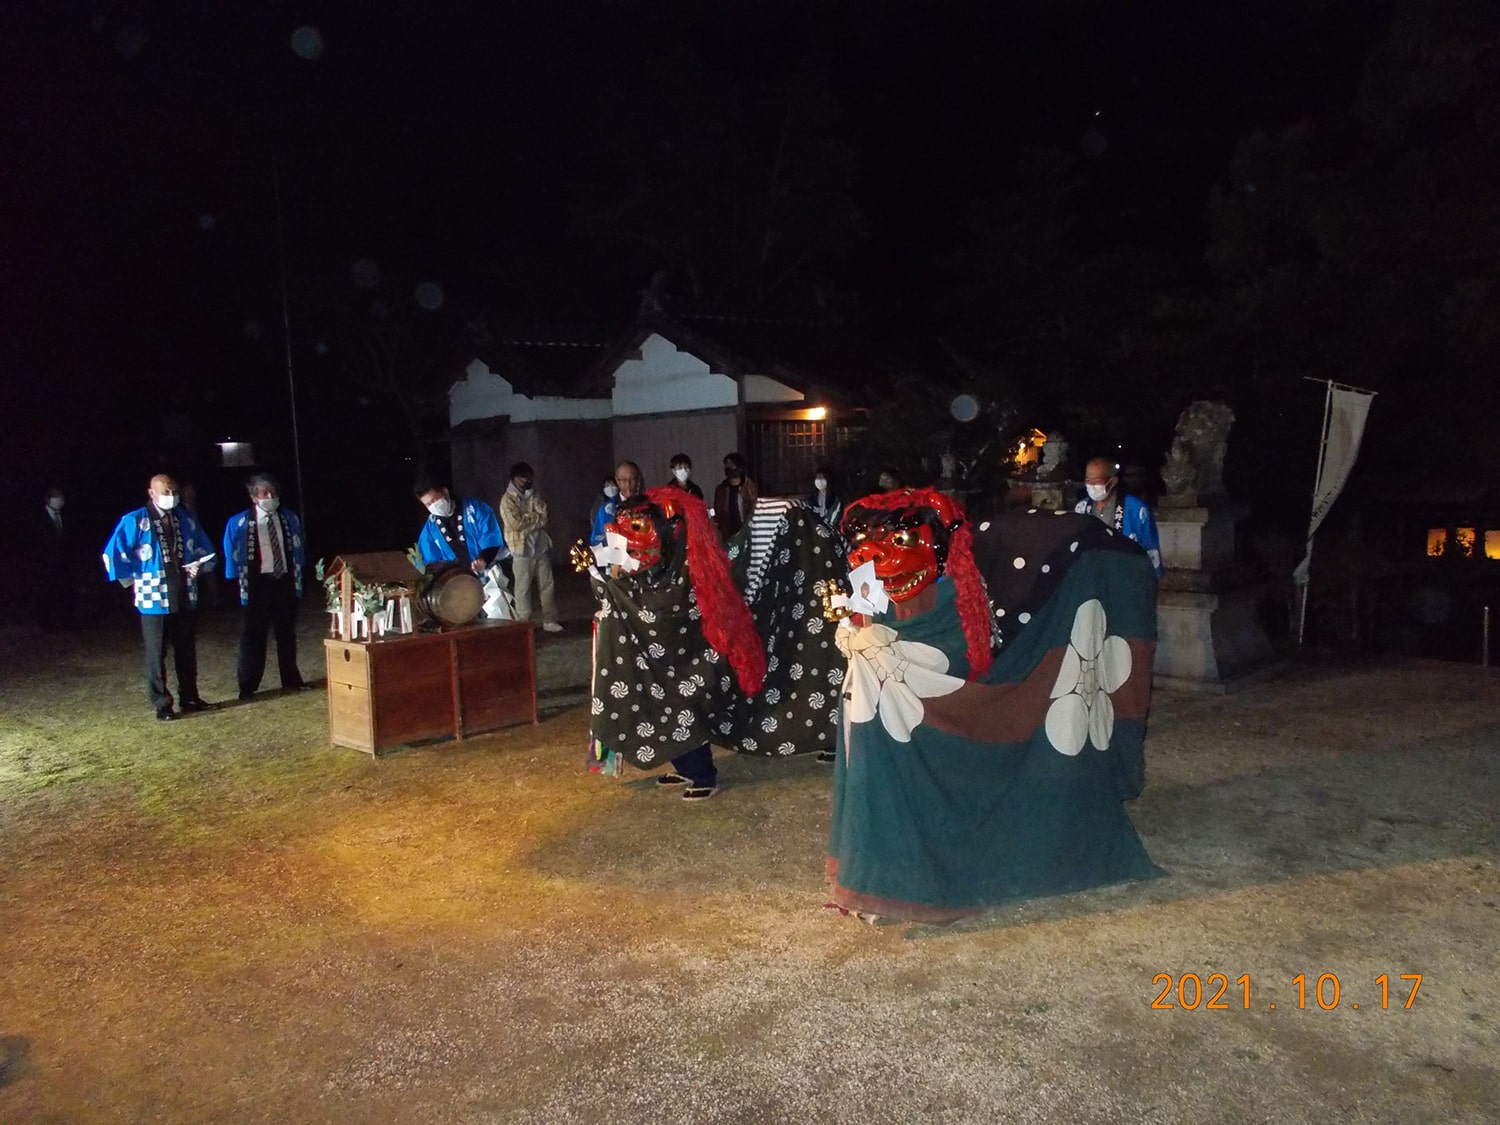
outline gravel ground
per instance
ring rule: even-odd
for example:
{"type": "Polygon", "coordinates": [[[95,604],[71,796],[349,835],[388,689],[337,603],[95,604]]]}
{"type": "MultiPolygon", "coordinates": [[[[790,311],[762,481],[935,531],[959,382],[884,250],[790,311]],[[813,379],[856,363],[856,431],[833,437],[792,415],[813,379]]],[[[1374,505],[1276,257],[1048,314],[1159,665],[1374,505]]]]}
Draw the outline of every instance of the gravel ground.
{"type": "MultiPolygon", "coordinates": [[[[407,749],[378,759],[327,746],[321,695],[272,696],[162,728],[139,699],[134,637],[123,620],[68,639],[0,634],[0,829],[6,844],[0,911],[0,1122],[367,1122],[1112,1122],[1493,1121],[1500,1117],[1500,968],[1497,964],[1500,678],[1459,665],[1297,666],[1279,680],[1227,698],[1157,696],[1148,741],[1148,789],[1131,811],[1166,879],[1015,906],[950,929],[864,926],[819,908],[830,773],[816,762],[728,759],[717,799],[694,807],[656,792],[641,774],[611,781],[585,774],[587,638],[583,622],[540,646],[544,723],[468,742],[407,749]],[[1319,1008],[1317,979],[1337,975],[1338,1005],[1319,1008]],[[1223,974],[1197,1007],[1188,974],[1223,974]],[[1171,1009],[1152,1008],[1158,974],[1169,974],[1171,1009]]],[[[205,693],[231,695],[233,616],[204,621],[205,693]]],[[[311,617],[304,628],[304,669],[319,645],[311,617]]]]}

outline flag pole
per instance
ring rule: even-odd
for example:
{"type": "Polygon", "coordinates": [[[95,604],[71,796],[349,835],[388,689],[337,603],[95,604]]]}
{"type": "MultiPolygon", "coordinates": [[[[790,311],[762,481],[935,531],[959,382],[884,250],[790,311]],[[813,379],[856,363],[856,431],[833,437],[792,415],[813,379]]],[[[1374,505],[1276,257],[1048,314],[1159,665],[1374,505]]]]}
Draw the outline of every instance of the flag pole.
{"type": "Polygon", "coordinates": [[[289,304],[282,206],[278,160],[273,154],[272,163],[280,278],[281,301],[285,352],[297,497],[305,542],[307,522],[307,501],[303,481],[292,344],[290,332],[289,304]]]}
{"type": "MultiPolygon", "coordinates": [[[[1331,398],[1334,385],[1331,380],[1318,380],[1311,377],[1303,377],[1310,381],[1325,382],[1325,410],[1321,432],[1313,495],[1315,505],[1321,482],[1327,446],[1329,419],[1331,411],[1331,398]]],[[[1299,652],[1303,648],[1307,605],[1310,589],[1310,564],[1313,547],[1313,537],[1309,535],[1306,546],[1307,580],[1303,586],[1299,615],[1297,645],[1299,652]]]]}

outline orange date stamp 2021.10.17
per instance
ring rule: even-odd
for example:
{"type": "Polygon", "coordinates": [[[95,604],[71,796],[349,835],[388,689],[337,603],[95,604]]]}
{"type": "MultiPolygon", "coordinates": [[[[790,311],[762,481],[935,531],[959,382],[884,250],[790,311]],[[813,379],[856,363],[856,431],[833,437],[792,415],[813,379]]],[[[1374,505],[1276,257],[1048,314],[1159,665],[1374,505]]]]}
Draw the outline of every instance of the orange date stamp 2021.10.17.
{"type": "MultiPolygon", "coordinates": [[[[1277,1010],[1279,999],[1283,1007],[1331,1011],[1342,1006],[1354,1010],[1365,1008],[1411,1010],[1424,977],[1421,973],[1381,974],[1372,981],[1360,980],[1368,989],[1363,997],[1347,991],[1336,973],[1324,973],[1314,978],[1307,974],[1298,974],[1274,990],[1257,987],[1254,1006],[1264,1010],[1277,1010]]],[[[1204,977],[1190,972],[1176,975],[1158,972],[1152,979],[1152,989],[1159,989],[1150,1005],[1151,1009],[1223,1010],[1252,1008],[1252,977],[1247,972],[1231,981],[1227,974],[1214,972],[1204,977]]]]}

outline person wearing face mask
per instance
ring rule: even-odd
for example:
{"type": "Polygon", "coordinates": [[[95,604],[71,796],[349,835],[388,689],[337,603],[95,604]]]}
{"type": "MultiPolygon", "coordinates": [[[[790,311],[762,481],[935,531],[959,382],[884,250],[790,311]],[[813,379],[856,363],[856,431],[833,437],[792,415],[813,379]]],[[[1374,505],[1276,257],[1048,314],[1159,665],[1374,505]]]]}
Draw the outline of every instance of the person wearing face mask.
{"type": "Polygon", "coordinates": [[[667,487],[675,488],[689,493],[701,500],[705,498],[700,486],[691,480],[692,468],[691,458],[685,453],[680,452],[673,455],[669,463],[672,475],[672,479],[668,482],[667,487]]]}
{"type": "Polygon", "coordinates": [[[716,489],[712,509],[714,519],[722,536],[727,540],[740,530],[754,510],[758,492],[755,482],[748,475],[744,458],[739,452],[732,452],[725,455],[723,461],[724,479],[716,489]]]}
{"type": "Polygon", "coordinates": [[[146,692],[158,720],[167,721],[179,717],[173,709],[174,698],[166,686],[166,645],[171,644],[178,685],[177,702],[183,712],[207,710],[208,705],[198,694],[196,655],[196,616],[199,569],[213,558],[209,540],[192,514],[178,507],[178,484],[172,476],[160,473],[150,479],[147,505],[123,515],[103,551],[103,563],[109,579],[131,588],[142,625],[146,692]]]}
{"type": "Polygon", "coordinates": [[[1137,497],[1121,492],[1115,464],[1106,458],[1094,458],[1088,462],[1085,472],[1086,497],[1075,506],[1075,513],[1093,515],[1115,530],[1137,543],[1146,551],[1158,579],[1164,574],[1158,530],[1151,509],[1137,497]]]}
{"type": "Polygon", "coordinates": [[[605,491],[607,503],[596,507],[589,540],[591,545],[601,546],[606,543],[605,526],[614,519],[618,506],[641,492],[643,477],[639,467],[634,461],[622,461],[617,466],[612,477],[606,482],[605,491]],[[611,485],[615,491],[610,493],[611,485]]]}
{"type": "Polygon", "coordinates": [[[72,576],[72,539],[69,526],[63,520],[65,497],[60,486],[53,484],[48,487],[44,495],[45,502],[37,522],[38,549],[35,554],[35,576],[32,587],[35,592],[35,607],[38,625],[49,631],[70,628],[74,620],[74,586],[72,576]]]}
{"type": "Polygon", "coordinates": [[[605,524],[613,520],[618,503],[620,491],[612,473],[603,479],[600,494],[596,499],[590,513],[590,545],[603,545],[605,541],[603,528],[605,524]]]}
{"type": "Polygon", "coordinates": [[[828,526],[838,532],[843,508],[842,501],[832,487],[828,472],[820,467],[815,474],[813,492],[807,497],[806,502],[828,526]]]}
{"type": "Polygon", "coordinates": [[[509,557],[493,507],[481,500],[470,498],[454,499],[448,487],[432,477],[422,477],[414,487],[414,493],[430,514],[419,533],[417,544],[419,553],[425,563],[456,561],[470,567],[476,574],[481,574],[497,560],[509,557]]]}
{"type": "Polygon", "coordinates": [[[267,472],[254,474],[246,484],[252,506],[230,519],[223,538],[226,578],[237,579],[243,610],[237,662],[238,698],[243,701],[253,698],[264,673],[268,633],[274,629],[281,687],[292,692],[305,686],[296,662],[296,614],[303,587],[305,552],[301,522],[297,513],[281,505],[277,480],[267,472]]]}
{"type": "Polygon", "coordinates": [[[550,633],[562,632],[562,627],[557,621],[553,572],[550,557],[551,540],[547,532],[548,506],[535,490],[533,468],[527,462],[517,462],[510,469],[510,483],[501,499],[500,512],[506,546],[513,557],[516,618],[526,623],[531,617],[533,587],[537,592],[541,605],[543,631],[550,633]]]}

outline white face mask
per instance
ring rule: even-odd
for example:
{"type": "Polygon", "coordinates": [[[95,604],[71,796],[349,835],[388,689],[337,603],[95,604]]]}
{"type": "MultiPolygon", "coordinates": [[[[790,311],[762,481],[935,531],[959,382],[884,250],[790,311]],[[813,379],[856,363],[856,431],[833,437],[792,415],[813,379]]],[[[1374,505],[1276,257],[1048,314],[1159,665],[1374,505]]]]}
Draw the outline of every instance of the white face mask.
{"type": "Polygon", "coordinates": [[[816,491],[825,491],[827,487],[827,480],[823,478],[816,478],[814,482],[816,491]]]}
{"type": "Polygon", "coordinates": [[[430,513],[439,518],[447,518],[452,516],[454,511],[454,506],[451,498],[445,497],[428,505],[427,506],[430,513]]]}
{"type": "Polygon", "coordinates": [[[63,497],[59,496],[53,496],[48,499],[48,507],[55,511],[59,512],[63,509],[65,501],[63,497]]]}
{"type": "Polygon", "coordinates": [[[276,512],[279,508],[279,498],[272,495],[272,497],[257,499],[256,504],[259,509],[268,514],[276,512]]]}
{"type": "Polygon", "coordinates": [[[157,507],[163,511],[170,511],[176,507],[178,499],[175,494],[170,494],[159,496],[153,494],[154,502],[157,507]]]}
{"type": "Polygon", "coordinates": [[[604,486],[603,492],[606,497],[612,499],[616,498],[619,494],[619,490],[617,486],[611,483],[604,486]]]}
{"type": "Polygon", "coordinates": [[[673,474],[677,481],[684,484],[689,480],[691,474],[689,468],[680,467],[673,469],[673,474]]]}
{"type": "Polygon", "coordinates": [[[1102,502],[1109,496],[1109,488],[1107,484],[1086,484],[1086,491],[1089,498],[1095,502],[1102,502]]]}

